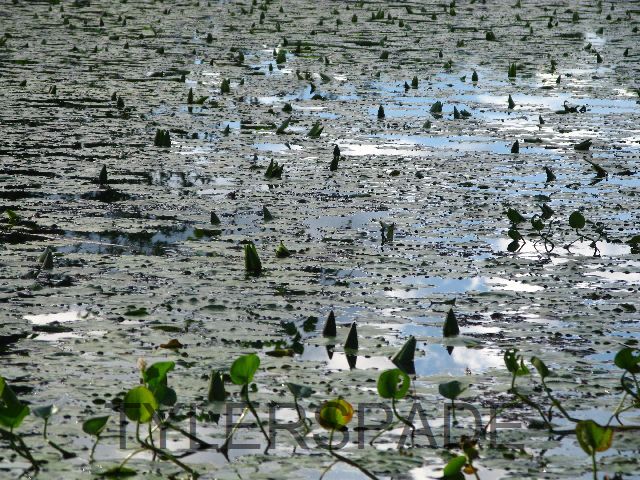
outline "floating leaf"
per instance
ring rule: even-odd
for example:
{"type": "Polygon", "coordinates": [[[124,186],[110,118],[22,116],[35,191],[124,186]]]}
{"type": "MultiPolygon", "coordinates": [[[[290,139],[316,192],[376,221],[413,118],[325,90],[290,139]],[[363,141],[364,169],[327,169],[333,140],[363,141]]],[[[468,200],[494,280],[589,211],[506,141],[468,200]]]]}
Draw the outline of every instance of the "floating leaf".
{"type": "Polygon", "coordinates": [[[518,230],[514,228],[510,228],[507,234],[513,240],[517,242],[522,239],[522,236],[518,230]]]}
{"type": "Polygon", "coordinates": [[[550,219],[553,216],[554,212],[547,204],[544,204],[540,207],[542,211],[542,218],[546,220],[550,219]]]}
{"type": "Polygon", "coordinates": [[[179,349],[183,347],[183,345],[179,340],[175,339],[172,339],[165,343],[159,345],[160,348],[171,349],[179,349]]]}
{"type": "Polygon", "coordinates": [[[281,349],[283,348],[277,348],[273,350],[264,353],[268,356],[279,358],[286,357],[293,357],[295,353],[293,349],[291,348],[281,349]]]}
{"type": "Polygon", "coordinates": [[[108,478],[120,478],[133,476],[137,475],[136,470],[130,468],[125,466],[116,466],[104,472],[99,474],[100,476],[108,478]]]}

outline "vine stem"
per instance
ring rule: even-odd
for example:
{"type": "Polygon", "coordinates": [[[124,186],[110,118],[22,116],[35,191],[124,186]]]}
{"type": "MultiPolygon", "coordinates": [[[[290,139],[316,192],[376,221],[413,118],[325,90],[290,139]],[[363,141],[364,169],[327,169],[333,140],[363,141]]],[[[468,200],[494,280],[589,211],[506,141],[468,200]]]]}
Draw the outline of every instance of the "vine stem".
{"type": "Polygon", "coordinates": [[[392,397],[392,408],[393,412],[398,419],[407,426],[411,428],[411,436],[412,444],[413,446],[415,435],[415,427],[412,422],[411,422],[407,419],[398,413],[396,406],[396,401],[395,397],[392,397]]]}
{"type": "Polygon", "coordinates": [[[94,459],[94,454],[97,446],[100,439],[100,435],[96,435],[96,439],[90,452],[89,461],[91,463],[93,463],[94,459]]]}
{"type": "Polygon", "coordinates": [[[260,419],[252,403],[249,398],[248,390],[248,386],[246,384],[243,389],[244,391],[244,398],[250,411],[256,419],[259,427],[264,436],[267,441],[267,451],[271,444],[271,440],[266,432],[260,419]]]}
{"type": "Polygon", "coordinates": [[[217,450],[222,453],[228,461],[228,445],[237,429],[249,410],[248,407],[245,407],[242,412],[237,422],[233,426],[231,431],[226,438],[224,444],[217,450]]]}
{"type": "MultiPolygon", "coordinates": [[[[380,480],[375,475],[354,461],[335,452],[332,446],[333,436],[335,429],[332,429],[330,432],[328,449],[330,454],[336,459],[345,463],[357,469],[369,478],[373,480],[380,480]]],[[[326,474],[326,470],[323,474],[326,474]]]]}
{"type": "Polygon", "coordinates": [[[31,451],[21,437],[13,433],[13,428],[9,431],[0,428],[0,436],[8,440],[12,449],[22,457],[29,461],[31,464],[31,469],[38,471],[39,469],[39,463],[34,458],[31,454],[31,451]]]}

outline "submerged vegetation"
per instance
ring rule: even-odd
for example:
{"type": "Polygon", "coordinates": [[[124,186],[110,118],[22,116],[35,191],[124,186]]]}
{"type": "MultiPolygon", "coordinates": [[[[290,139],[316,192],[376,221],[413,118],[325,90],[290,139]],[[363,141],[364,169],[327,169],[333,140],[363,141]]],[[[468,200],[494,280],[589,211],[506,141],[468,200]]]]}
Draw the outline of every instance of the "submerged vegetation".
{"type": "Polygon", "coordinates": [[[266,478],[623,479],[637,478],[640,419],[638,291],[640,287],[639,62],[640,11],[630,2],[583,1],[547,3],[523,0],[390,3],[251,0],[236,2],[180,2],[79,0],[11,1],[0,12],[0,62],[3,141],[0,153],[0,478],[266,478]]]}

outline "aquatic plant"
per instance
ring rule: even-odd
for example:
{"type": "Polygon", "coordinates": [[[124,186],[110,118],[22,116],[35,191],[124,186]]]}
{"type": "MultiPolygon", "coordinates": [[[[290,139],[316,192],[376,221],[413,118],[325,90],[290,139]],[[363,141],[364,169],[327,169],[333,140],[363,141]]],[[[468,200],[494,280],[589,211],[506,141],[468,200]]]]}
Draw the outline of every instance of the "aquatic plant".
{"type": "Polygon", "coordinates": [[[335,315],[332,309],[329,314],[323,329],[322,335],[325,337],[336,337],[337,333],[335,315]]]}
{"type": "Polygon", "coordinates": [[[291,253],[285,246],[282,241],[281,241],[275,252],[277,258],[284,258],[288,257],[292,254],[291,253]]]}
{"type": "Polygon", "coordinates": [[[265,429],[255,408],[249,397],[249,385],[253,380],[254,376],[260,365],[260,358],[255,354],[249,354],[238,357],[231,366],[229,374],[232,382],[237,385],[241,386],[241,395],[247,406],[255,418],[259,427],[267,442],[267,448],[271,444],[271,440],[265,429]]]}
{"type": "Polygon", "coordinates": [[[157,129],[154,141],[154,144],[156,147],[167,148],[171,147],[171,142],[169,130],[157,129]]]}
{"type": "Polygon", "coordinates": [[[335,458],[356,468],[368,477],[374,480],[378,478],[362,466],[350,459],[336,452],[333,448],[333,439],[335,431],[340,431],[345,429],[352,419],[354,414],[354,410],[350,403],[342,398],[338,398],[324,402],[321,406],[316,416],[318,423],[324,428],[330,432],[327,448],[330,454],[335,458]]]}
{"type": "Polygon", "coordinates": [[[98,178],[98,182],[100,186],[107,186],[108,182],[108,180],[107,169],[105,165],[103,165],[99,174],[98,178]]]}
{"type": "Polygon", "coordinates": [[[463,393],[469,388],[468,384],[455,380],[447,382],[438,385],[438,390],[440,394],[447,399],[451,401],[450,407],[455,420],[455,400],[463,393]]]}
{"type": "Polygon", "coordinates": [[[279,179],[282,176],[284,165],[279,165],[277,161],[274,161],[273,158],[270,162],[270,163],[265,172],[265,177],[270,179],[275,178],[279,179]]]}
{"type": "Polygon", "coordinates": [[[321,122],[316,122],[307,134],[308,137],[313,138],[319,138],[324,128],[320,123],[321,122]]]}
{"type": "Polygon", "coordinates": [[[357,330],[357,326],[356,322],[353,322],[350,328],[344,345],[345,351],[349,350],[354,352],[358,350],[359,346],[357,330]]]}
{"type": "Polygon", "coordinates": [[[258,255],[257,250],[255,246],[251,241],[244,246],[244,253],[245,269],[248,274],[255,275],[260,275],[262,272],[262,264],[258,255]]]}
{"type": "Polygon", "coordinates": [[[91,449],[89,457],[89,461],[91,464],[94,460],[94,456],[96,448],[100,440],[101,435],[104,431],[111,416],[105,416],[93,417],[84,421],[82,425],[82,430],[89,435],[95,436],[96,438],[91,449]]]}
{"type": "Polygon", "coordinates": [[[39,470],[40,462],[36,461],[32,454],[30,449],[19,434],[14,432],[22,423],[24,419],[30,412],[29,407],[20,401],[15,394],[4,378],[0,376],[0,438],[8,442],[8,447],[17,454],[29,462],[32,470],[39,470]]]}
{"type": "MultiPolygon", "coordinates": [[[[162,418],[159,413],[163,405],[168,406],[174,405],[177,401],[177,396],[175,390],[168,386],[167,374],[175,368],[175,363],[170,361],[164,362],[157,362],[147,367],[146,362],[141,359],[138,363],[141,379],[141,384],[129,390],[123,398],[122,403],[126,417],[136,424],[135,437],[139,447],[124,458],[120,464],[104,473],[113,476],[131,474],[135,471],[125,466],[134,456],[146,451],[151,453],[161,460],[171,462],[194,477],[199,477],[198,473],[166,450],[155,445],[153,437],[154,431],[160,428],[169,428],[185,434],[183,430],[162,418]],[[148,426],[146,436],[141,436],[141,428],[144,425],[148,426]],[[156,423],[155,428],[152,424],[153,419],[156,423]]],[[[192,435],[187,434],[191,439],[192,435]]]]}
{"type": "Polygon", "coordinates": [[[291,118],[286,118],[277,129],[276,132],[276,134],[280,135],[285,133],[288,126],[291,120],[291,118]]]}
{"type": "Polygon", "coordinates": [[[412,439],[415,434],[415,426],[406,418],[401,415],[397,410],[396,401],[405,397],[409,390],[411,382],[409,376],[403,371],[397,368],[383,371],[378,378],[377,387],[378,394],[383,398],[392,400],[392,411],[396,418],[411,429],[412,439]]]}
{"type": "Polygon", "coordinates": [[[220,89],[220,93],[222,94],[226,94],[230,93],[231,89],[230,84],[230,79],[223,79],[221,83],[220,89]]]}
{"type": "Polygon", "coordinates": [[[436,101],[430,108],[430,113],[434,114],[434,116],[435,116],[442,113],[443,107],[443,105],[441,101],[436,101]]]}
{"type": "Polygon", "coordinates": [[[443,336],[446,337],[456,336],[459,335],[460,331],[456,316],[451,307],[447,313],[444,323],[443,328],[443,336]]]}

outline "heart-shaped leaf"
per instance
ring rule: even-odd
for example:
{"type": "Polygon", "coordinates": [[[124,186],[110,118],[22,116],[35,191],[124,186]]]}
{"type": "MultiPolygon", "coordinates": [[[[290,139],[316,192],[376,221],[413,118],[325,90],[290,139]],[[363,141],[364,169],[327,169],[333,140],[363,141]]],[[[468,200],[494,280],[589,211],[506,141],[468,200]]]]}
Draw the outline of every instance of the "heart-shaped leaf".
{"type": "Polygon", "coordinates": [[[260,358],[255,354],[249,354],[237,358],[233,363],[230,370],[230,374],[232,382],[237,385],[247,385],[252,381],[254,376],[260,365],[260,358]]]}
{"type": "Polygon", "coordinates": [[[343,399],[340,398],[324,402],[317,413],[316,418],[319,424],[324,428],[328,430],[339,430],[345,427],[352,420],[354,412],[353,408],[350,403],[343,399]]]}
{"type": "Polygon", "coordinates": [[[152,418],[158,407],[158,402],[152,392],[144,386],[139,386],[130,390],[125,396],[123,401],[125,412],[125,414],[130,420],[141,423],[148,423],[152,418]]]}
{"type": "Polygon", "coordinates": [[[455,380],[437,385],[438,387],[439,393],[447,399],[454,400],[466,390],[468,389],[468,385],[455,380]]]}
{"type": "Polygon", "coordinates": [[[548,369],[543,361],[537,357],[536,358],[535,356],[531,358],[531,362],[534,366],[538,372],[539,374],[543,379],[547,377],[551,374],[550,370],[548,369]]]}
{"type": "Polygon", "coordinates": [[[82,426],[83,431],[88,434],[97,436],[101,434],[111,416],[100,416],[91,418],[85,421],[82,426]]]}
{"type": "Polygon", "coordinates": [[[44,420],[48,419],[58,411],[58,408],[54,405],[46,405],[48,406],[43,406],[32,408],[32,412],[35,416],[44,420]]]}
{"type": "Polygon", "coordinates": [[[379,394],[382,398],[389,399],[393,398],[397,400],[403,398],[409,390],[410,384],[410,379],[408,375],[399,369],[392,369],[382,372],[378,379],[377,388],[379,394]]]}
{"type": "MultiPolygon", "coordinates": [[[[456,474],[457,475],[461,474],[462,469],[467,462],[466,456],[460,455],[450,460],[444,468],[443,473],[446,478],[456,478],[456,474]]],[[[460,477],[464,479],[464,476],[460,477]]]]}
{"type": "Polygon", "coordinates": [[[616,355],[614,359],[615,365],[623,369],[628,371],[629,373],[636,374],[640,373],[640,350],[627,347],[619,351],[616,355]]]}
{"type": "Polygon", "coordinates": [[[578,230],[584,228],[586,223],[585,217],[580,212],[576,211],[570,215],[569,220],[569,224],[571,228],[578,229],[578,230]]]}
{"type": "Polygon", "coordinates": [[[613,431],[611,428],[601,426],[592,420],[584,420],[578,422],[576,426],[576,436],[580,445],[585,452],[590,455],[594,455],[597,452],[602,452],[607,450],[611,447],[613,435],[613,431]]]}
{"type": "Polygon", "coordinates": [[[19,427],[23,420],[29,413],[29,408],[21,402],[20,402],[13,391],[2,377],[0,377],[0,424],[8,428],[13,429],[19,427]]]}
{"type": "Polygon", "coordinates": [[[312,395],[313,391],[312,389],[306,386],[296,384],[292,383],[286,383],[287,386],[294,397],[298,399],[302,398],[306,398],[312,395]]]}

